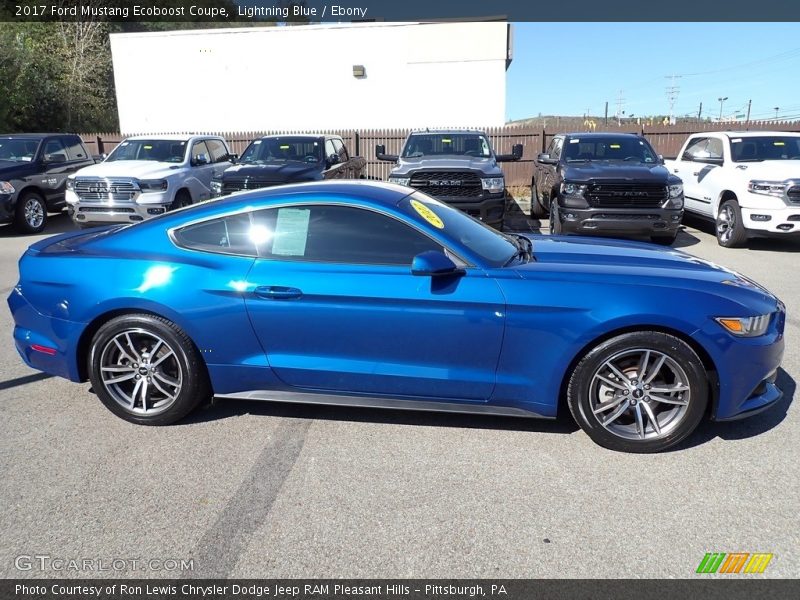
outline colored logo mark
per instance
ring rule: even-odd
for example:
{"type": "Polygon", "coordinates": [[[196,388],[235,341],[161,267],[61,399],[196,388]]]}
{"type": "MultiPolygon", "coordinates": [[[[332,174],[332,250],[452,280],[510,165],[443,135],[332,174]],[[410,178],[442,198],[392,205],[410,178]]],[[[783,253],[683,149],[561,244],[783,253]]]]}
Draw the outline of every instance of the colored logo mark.
{"type": "Polygon", "coordinates": [[[758,573],[763,573],[774,556],[772,553],[706,553],[704,557],[697,568],[696,573],[710,574],[719,573],[723,574],[758,573]]]}

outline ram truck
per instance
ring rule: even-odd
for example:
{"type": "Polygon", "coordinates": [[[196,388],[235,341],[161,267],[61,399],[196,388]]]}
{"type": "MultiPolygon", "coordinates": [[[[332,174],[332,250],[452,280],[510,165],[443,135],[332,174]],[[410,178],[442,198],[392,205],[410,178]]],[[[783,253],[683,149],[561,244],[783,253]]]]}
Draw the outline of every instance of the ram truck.
{"type": "Polygon", "coordinates": [[[638,135],[618,133],[574,133],[554,136],[546,152],[538,155],[532,182],[531,217],[538,218],[550,213],[550,234],[569,234],[606,235],[618,237],[649,237],[653,243],[670,245],[675,241],[683,215],[683,188],[680,178],[670,173],[647,140],[638,135]]]}
{"type": "Polygon", "coordinates": [[[407,137],[400,155],[387,155],[384,144],[376,146],[376,159],[396,163],[389,175],[388,182],[412,187],[453,206],[497,229],[502,229],[507,197],[504,174],[498,163],[518,160],[522,157],[523,147],[519,144],[515,145],[511,155],[496,155],[486,134],[480,131],[438,130],[413,132],[407,137]]]}
{"type": "Polygon", "coordinates": [[[212,195],[216,197],[238,191],[269,187],[283,184],[331,179],[365,179],[366,160],[362,157],[352,156],[341,137],[333,135],[271,135],[252,141],[235,164],[226,169],[211,181],[212,195]]]}
{"type": "Polygon", "coordinates": [[[97,160],[89,154],[81,138],[74,134],[12,134],[0,136],[0,222],[12,222],[17,230],[23,233],[39,233],[45,229],[49,213],[61,211],[66,204],[65,193],[67,179],[69,175],[84,167],[94,164],[97,160]]]}
{"type": "Polygon", "coordinates": [[[102,163],[82,169],[68,178],[66,196],[68,211],[74,222],[80,227],[117,223],[135,223],[171,210],[211,198],[211,180],[229,166],[233,157],[223,137],[207,135],[162,135],[129,137],[120,143],[102,163]]]}
{"type": "Polygon", "coordinates": [[[749,238],[771,236],[797,236],[800,232],[800,133],[760,131],[744,132],[711,132],[694,134],[689,137],[675,160],[666,161],[667,167],[684,181],[685,204],[686,212],[714,221],[717,240],[721,246],[730,248],[744,245],[749,238]]]}

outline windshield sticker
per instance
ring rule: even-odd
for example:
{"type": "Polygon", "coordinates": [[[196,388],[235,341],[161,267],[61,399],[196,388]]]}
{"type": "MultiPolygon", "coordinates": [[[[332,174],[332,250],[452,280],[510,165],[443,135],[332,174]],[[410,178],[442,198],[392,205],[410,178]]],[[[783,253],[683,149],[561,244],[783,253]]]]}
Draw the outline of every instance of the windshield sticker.
{"type": "Polygon", "coordinates": [[[731,143],[740,143],[742,142],[742,138],[738,138],[734,139],[730,139],[731,143]]]}
{"type": "Polygon", "coordinates": [[[610,148],[615,149],[620,149],[621,147],[621,145],[619,144],[610,144],[610,148]]]}
{"type": "Polygon", "coordinates": [[[448,144],[452,143],[452,140],[448,138],[443,138],[442,141],[443,144],[448,144]]]}
{"type": "Polygon", "coordinates": [[[436,228],[440,229],[444,229],[444,224],[439,216],[432,210],[419,201],[412,199],[411,201],[411,205],[419,215],[436,228]]]}
{"type": "Polygon", "coordinates": [[[288,145],[280,145],[280,149],[283,150],[287,150],[291,147],[288,145]]]}
{"type": "Polygon", "coordinates": [[[253,145],[259,145],[263,142],[261,140],[257,140],[253,142],[253,145]]]}
{"type": "Polygon", "coordinates": [[[308,234],[310,213],[310,209],[281,208],[278,212],[275,228],[272,251],[272,255],[291,256],[304,256],[308,234]]]}
{"type": "Polygon", "coordinates": [[[775,146],[785,146],[785,142],[781,141],[774,141],[773,144],[775,146]]]}
{"type": "Polygon", "coordinates": [[[568,143],[572,144],[576,144],[580,142],[580,140],[578,139],[572,139],[568,141],[570,142],[568,143]]]}

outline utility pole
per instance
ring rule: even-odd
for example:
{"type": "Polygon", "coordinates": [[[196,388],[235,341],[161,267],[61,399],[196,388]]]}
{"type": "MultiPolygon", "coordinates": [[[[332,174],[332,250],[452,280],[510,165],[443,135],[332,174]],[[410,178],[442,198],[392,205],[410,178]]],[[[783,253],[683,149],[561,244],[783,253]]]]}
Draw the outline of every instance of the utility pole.
{"type": "Polygon", "coordinates": [[[751,108],[752,100],[748,100],[747,114],[746,117],[746,124],[749,124],[750,118],[751,108]]]}
{"type": "Polygon", "coordinates": [[[624,104],[623,90],[620,90],[618,95],[617,102],[617,109],[616,116],[618,121],[618,125],[621,125],[622,108],[624,104]]]}
{"type": "Polygon", "coordinates": [[[729,98],[727,97],[719,97],[718,100],[720,102],[720,106],[719,121],[720,123],[722,121],[723,107],[723,103],[729,98]]]}
{"type": "Polygon", "coordinates": [[[703,104],[704,103],[700,102],[699,108],[697,116],[698,122],[701,118],[703,104]]]}
{"type": "Polygon", "coordinates": [[[673,75],[667,77],[671,80],[671,85],[666,87],[666,93],[669,105],[669,114],[670,124],[673,121],[674,105],[679,93],[680,88],[675,83],[676,79],[682,78],[682,76],[673,74],[673,75]]]}
{"type": "Polygon", "coordinates": [[[608,101],[606,101],[605,104],[605,111],[604,124],[606,124],[607,126],[608,120],[608,101]]]}
{"type": "Polygon", "coordinates": [[[778,116],[779,107],[775,107],[773,108],[775,111],[775,119],[777,122],[778,116]]]}

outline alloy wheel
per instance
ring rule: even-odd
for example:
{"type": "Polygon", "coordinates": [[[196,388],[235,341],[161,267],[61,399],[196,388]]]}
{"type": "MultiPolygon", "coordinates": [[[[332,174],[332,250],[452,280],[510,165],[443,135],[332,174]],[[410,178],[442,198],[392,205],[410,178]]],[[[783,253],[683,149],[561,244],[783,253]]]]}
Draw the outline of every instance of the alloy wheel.
{"type": "Polygon", "coordinates": [[[732,235],[736,225],[736,216],[731,206],[727,204],[720,209],[717,218],[716,228],[718,238],[723,242],[728,242],[732,235]]]}
{"type": "Polygon", "coordinates": [[[29,198],[24,205],[24,218],[29,227],[33,229],[38,229],[42,224],[44,220],[44,210],[39,200],[35,198],[29,198]]]}

